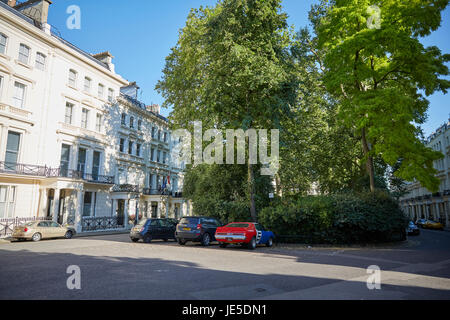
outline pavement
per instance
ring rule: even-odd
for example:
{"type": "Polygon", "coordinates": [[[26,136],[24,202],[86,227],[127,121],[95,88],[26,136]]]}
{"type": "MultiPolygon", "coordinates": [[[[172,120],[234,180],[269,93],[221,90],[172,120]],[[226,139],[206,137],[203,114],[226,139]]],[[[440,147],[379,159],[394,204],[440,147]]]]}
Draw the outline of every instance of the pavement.
{"type": "Polygon", "coordinates": [[[259,247],[254,251],[238,247],[221,248],[216,244],[206,248],[192,242],[183,247],[172,241],[165,242],[156,240],[149,244],[131,242],[127,234],[115,234],[79,237],[68,240],[46,240],[39,242],[0,242],[0,299],[99,299],[206,300],[248,300],[252,299],[271,300],[350,299],[354,300],[401,299],[450,299],[450,232],[422,230],[421,235],[413,237],[402,243],[362,247],[356,246],[312,246],[279,244],[271,248],[259,247]],[[69,267],[76,265],[80,271],[80,289],[69,289],[67,283],[74,280],[69,267]],[[367,281],[380,278],[380,289],[368,289],[367,281]],[[367,273],[370,266],[378,266],[380,274],[367,273]]]}

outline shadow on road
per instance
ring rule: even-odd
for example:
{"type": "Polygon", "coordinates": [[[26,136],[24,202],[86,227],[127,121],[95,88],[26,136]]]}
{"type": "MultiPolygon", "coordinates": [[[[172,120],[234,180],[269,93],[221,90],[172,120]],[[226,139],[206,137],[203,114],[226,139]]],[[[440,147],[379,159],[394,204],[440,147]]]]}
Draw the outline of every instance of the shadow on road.
{"type": "MultiPolygon", "coordinates": [[[[77,255],[69,253],[33,252],[28,250],[10,251],[0,249],[0,299],[140,299],[164,300],[185,299],[262,299],[283,294],[293,294],[285,299],[308,299],[308,289],[312,290],[323,287],[323,291],[312,292],[309,298],[315,299],[450,299],[450,291],[428,285],[409,285],[407,279],[399,285],[382,284],[382,290],[368,290],[365,279],[343,281],[331,275],[327,277],[299,276],[270,272],[266,274],[209,269],[199,264],[181,260],[168,260],[157,258],[77,255]],[[68,290],[67,281],[71,274],[67,274],[67,268],[72,265],[80,266],[81,274],[81,290],[68,290]],[[326,286],[344,286],[336,292],[326,286]]],[[[311,256],[310,263],[328,264],[331,269],[343,263],[330,260],[322,260],[323,256],[311,256]]],[[[299,261],[305,262],[304,257],[299,257],[299,261]]],[[[160,245],[156,242],[152,245],[160,245]]]]}

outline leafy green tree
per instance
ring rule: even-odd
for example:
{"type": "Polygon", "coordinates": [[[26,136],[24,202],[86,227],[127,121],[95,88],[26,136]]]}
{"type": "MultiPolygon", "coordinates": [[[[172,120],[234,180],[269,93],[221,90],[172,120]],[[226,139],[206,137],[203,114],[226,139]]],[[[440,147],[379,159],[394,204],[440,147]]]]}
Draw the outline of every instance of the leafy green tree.
{"type": "MultiPolygon", "coordinates": [[[[286,15],[281,10],[281,0],[220,0],[214,8],[202,8],[192,10],[187,19],[186,26],[181,30],[177,45],[172,50],[171,54],[167,57],[162,80],[158,82],[156,88],[165,99],[163,106],[174,106],[170,117],[175,128],[188,128],[194,120],[202,120],[204,128],[233,129],[272,129],[279,128],[281,115],[294,103],[296,80],[291,68],[288,48],[291,40],[286,20],[286,15]]],[[[248,162],[247,168],[249,204],[252,219],[256,221],[255,177],[254,166],[248,162]]]]}
{"type": "Polygon", "coordinates": [[[450,82],[441,77],[448,75],[449,71],[445,63],[449,61],[450,55],[444,54],[435,46],[425,48],[418,38],[428,35],[439,27],[441,22],[441,11],[448,5],[448,0],[411,0],[406,2],[399,0],[335,0],[322,2],[314,7],[310,15],[316,36],[324,76],[323,80],[328,92],[340,101],[338,115],[360,140],[372,192],[375,188],[374,157],[380,156],[386,164],[393,166],[401,159],[401,164],[394,174],[400,178],[410,181],[416,179],[425,187],[433,191],[437,190],[440,182],[434,175],[433,161],[442,158],[442,154],[424,146],[418,137],[420,133],[419,125],[425,121],[428,104],[426,97],[437,91],[447,92],[450,82]],[[381,14],[374,17],[374,12],[381,14]]]}
{"type": "MultiPolygon", "coordinates": [[[[214,216],[218,218],[223,222],[240,221],[247,221],[251,218],[248,197],[245,191],[247,190],[247,179],[245,179],[247,172],[247,167],[240,165],[214,165],[202,164],[197,166],[188,166],[185,175],[183,192],[184,196],[192,200],[194,210],[196,214],[214,216]]],[[[273,192],[270,177],[266,176],[260,176],[255,178],[255,204],[258,211],[267,206],[269,203],[268,192],[273,192]]]]}

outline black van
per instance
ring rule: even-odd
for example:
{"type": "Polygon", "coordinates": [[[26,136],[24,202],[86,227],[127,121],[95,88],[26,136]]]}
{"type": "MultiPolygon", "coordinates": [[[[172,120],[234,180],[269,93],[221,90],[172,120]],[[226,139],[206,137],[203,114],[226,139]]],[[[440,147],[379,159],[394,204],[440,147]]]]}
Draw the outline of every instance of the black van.
{"type": "Polygon", "coordinates": [[[214,235],[215,237],[215,232],[218,227],[222,226],[222,223],[218,220],[214,218],[203,216],[194,216],[192,217],[183,217],[177,225],[175,235],[177,240],[180,245],[185,245],[187,241],[197,242],[201,242],[202,246],[208,246],[212,241],[216,241],[214,235]]]}

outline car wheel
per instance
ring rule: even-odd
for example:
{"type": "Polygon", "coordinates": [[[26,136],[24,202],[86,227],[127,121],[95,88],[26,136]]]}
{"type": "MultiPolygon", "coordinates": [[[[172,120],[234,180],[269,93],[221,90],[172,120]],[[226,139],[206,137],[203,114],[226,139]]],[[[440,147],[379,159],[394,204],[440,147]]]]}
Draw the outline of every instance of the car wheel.
{"type": "Polygon", "coordinates": [[[152,236],[148,234],[146,234],[143,239],[144,243],[151,243],[152,239],[152,236]]]}
{"type": "Polygon", "coordinates": [[[273,245],[273,239],[271,238],[270,237],[266,244],[267,247],[272,247],[273,245]]]}
{"type": "Polygon", "coordinates": [[[202,242],[201,242],[203,246],[209,246],[211,241],[211,235],[210,237],[209,233],[205,233],[202,238],[202,242]]]}
{"type": "Polygon", "coordinates": [[[182,239],[178,239],[178,244],[181,245],[185,245],[186,243],[186,241],[182,239]]]}
{"type": "Polygon", "coordinates": [[[69,230],[70,231],[67,231],[64,237],[66,238],[64,239],[71,239],[73,236],[73,232],[69,230]]]}
{"type": "Polygon", "coordinates": [[[221,248],[225,248],[229,245],[226,243],[220,243],[219,247],[221,248]]]}
{"type": "Polygon", "coordinates": [[[248,244],[247,247],[248,248],[252,250],[254,250],[256,247],[256,239],[254,236],[248,244]]]}
{"type": "Polygon", "coordinates": [[[41,240],[42,239],[42,235],[39,233],[35,233],[34,235],[33,233],[32,240],[35,242],[37,242],[41,240]]]}
{"type": "Polygon", "coordinates": [[[132,238],[130,239],[134,242],[138,242],[140,240],[137,238],[132,238]]]}

